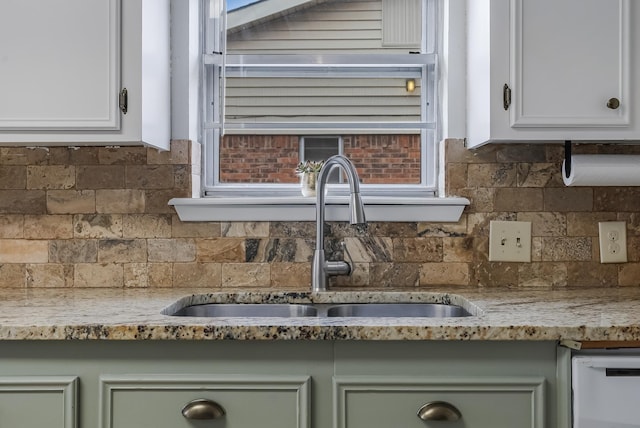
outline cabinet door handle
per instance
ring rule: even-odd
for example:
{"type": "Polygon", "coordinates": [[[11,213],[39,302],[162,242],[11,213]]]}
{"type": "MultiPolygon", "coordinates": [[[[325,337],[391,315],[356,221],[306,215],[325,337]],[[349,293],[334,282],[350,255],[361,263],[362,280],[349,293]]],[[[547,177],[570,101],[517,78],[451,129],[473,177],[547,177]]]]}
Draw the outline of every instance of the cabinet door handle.
{"type": "Polygon", "coordinates": [[[119,107],[121,111],[123,114],[127,114],[128,108],[128,92],[127,88],[124,88],[120,91],[119,96],[119,107]]]}
{"type": "Polygon", "coordinates": [[[508,110],[511,104],[511,90],[509,86],[505,83],[503,87],[503,107],[505,111],[508,110]]]}
{"type": "Polygon", "coordinates": [[[214,401],[206,399],[195,399],[185,405],[182,409],[182,415],[187,419],[195,419],[199,420],[212,419],[218,419],[224,416],[225,412],[224,408],[214,401]]]}
{"type": "Polygon", "coordinates": [[[619,108],[620,104],[620,103],[619,99],[615,98],[611,98],[607,101],[606,105],[609,109],[613,109],[614,110],[619,108]]]}
{"type": "Polygon", "coordinates": [[[462,416],[459,410],[453,405],[447,402],[441,401],[435,401],[424,404],[418,411],[417,416],[424,421],[458,421],[462,416]]]}

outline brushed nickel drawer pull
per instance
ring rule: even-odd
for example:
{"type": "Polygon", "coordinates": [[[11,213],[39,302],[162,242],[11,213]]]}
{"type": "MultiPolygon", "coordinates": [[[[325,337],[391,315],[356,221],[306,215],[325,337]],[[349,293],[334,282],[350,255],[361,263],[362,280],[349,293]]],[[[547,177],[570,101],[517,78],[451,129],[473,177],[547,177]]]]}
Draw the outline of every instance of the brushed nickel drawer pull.
{"type": "Polygon", "coordinates": [[[424,421],[458,421],[462,416],[458,409],[450,403],[441,401],[435,401],[424,404],[418,411],[417,416],[424,421]]]}
{"type": "Polygon", "coordinates": [[[185,405],[181,411],[183,416],[187,419],[199,420],[212,419],[218,419],[224,416],[225,412],[224,408],[215,402],[207,399],[195,399],[185,405]]]}

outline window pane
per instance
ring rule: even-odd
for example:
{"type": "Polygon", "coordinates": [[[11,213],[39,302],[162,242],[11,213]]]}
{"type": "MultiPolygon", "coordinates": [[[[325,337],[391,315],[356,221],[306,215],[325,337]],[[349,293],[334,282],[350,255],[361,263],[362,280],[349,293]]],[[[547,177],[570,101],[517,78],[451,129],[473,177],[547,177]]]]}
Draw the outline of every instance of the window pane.
{"type": "MultiPolygon", "coordinates": [[[[220,183],[295,183],[299,180],[295,173],[296,166],[302,160],[300,156],[300,137],[288,135],[225,135],[220,145],[220,183]]],[[[363,184],[421,184],[421,135],[399,134],[401,135],[347,135],[342,137],[344,154],[352,160],[357,169],[363,184]]]]}

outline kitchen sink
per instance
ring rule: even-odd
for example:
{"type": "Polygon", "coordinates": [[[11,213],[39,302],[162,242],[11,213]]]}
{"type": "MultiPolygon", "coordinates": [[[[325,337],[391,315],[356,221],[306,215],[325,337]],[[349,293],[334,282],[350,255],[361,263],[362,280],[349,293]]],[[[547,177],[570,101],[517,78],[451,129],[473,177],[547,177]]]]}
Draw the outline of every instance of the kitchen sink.
{"type": "Polygon", "coordinates": [[[368,317],[372,318],[385,317],[401,318],[414,317],[443,318],[448,317],[464,317],[473,315],[461,306],[448,304],[430,303],[355,303],[333,304],[275,304],[265,303],[261,304],[221,303],[210,303],[187,306],[167,315],[178,316],[203,317],[241,317],[245,318],[268,317],[281,317],[285,318],[302,317],[368,317]]]}
{"type": "Polygon", "coordinates": [[[468,311],[460,306],[434,303],[373,303],[369,304],[345,304],[332,306],[327,309],[327,317],[392,317],[396,318],[411,317],[427,317],[432,318],[455,317],[463,317],[472,315],[468,311]]]}
{"type": "Polygon", "coordinates": [[[227,304],[215,303],[213,304],[204,304],[187,306],[169,315],[178,316],[205,317],[283,317],[287,318],[294,317],[312,317],[317,316],[317,309],[311,305],[299,304],[227,304]]]}

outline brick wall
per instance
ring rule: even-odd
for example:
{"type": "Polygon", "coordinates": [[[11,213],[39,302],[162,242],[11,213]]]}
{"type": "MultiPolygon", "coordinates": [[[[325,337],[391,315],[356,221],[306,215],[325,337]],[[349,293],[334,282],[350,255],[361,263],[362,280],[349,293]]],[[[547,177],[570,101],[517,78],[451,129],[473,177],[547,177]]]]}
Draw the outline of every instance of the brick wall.
{"type": "MultiPolygon", "coordinates": [[[[0,287],[166,287],[201,286],[210,288],[235,287],[308,288],[316,225],[311,222],[220,222],[182,223],[167,202],[171,198],[191,195],[190,143],[174,140],[170,153],[139,147],[105,148],[0,148],[0,287]]],[[[371,223],[367,231],[357,230],[345,223],[329,223],[328,253],[339,256],[337,242],[344,240],[356,264],[354,276],[337,278],[334,285],[346,287],[413,287],[425,289],[433,285],[462,286],[511,286],[562,287],[571,285],[591,287],[640,285],[640,187],[564,188],[561,178],[562,145],[543,144],[491,145],[468,152],[459,140],[451,140],[446,144],[447,193],[468,197],[472,202],[458,223],[371,223]],[[532,221],[533,227],[533,263],[488,263],[488,230],[491,219],[532,221]],[[599,264],[597,221],[622,220],[627,221],[629,264],[599,264]]],[[[640,152],[640,146],[588,145],[577,147],[575,152],[640,152]]]]}
{"type": "MultiPolygon", "coordinates": [[[[220,182],[286,183],[295,183],[298,179],[294,171],[300,160],[299,137],[283,135],[250,136],[226,135],[221,143],[220,182]]],[[[348,135],[343,137],[344,154],[353,160],[358,167],[359,175],[363,183],[401,183],[420,184],[420,162],[421,148],[419,135],[348,135]],[[389,179],[389,174],[395,178],[389,179]]]]}

